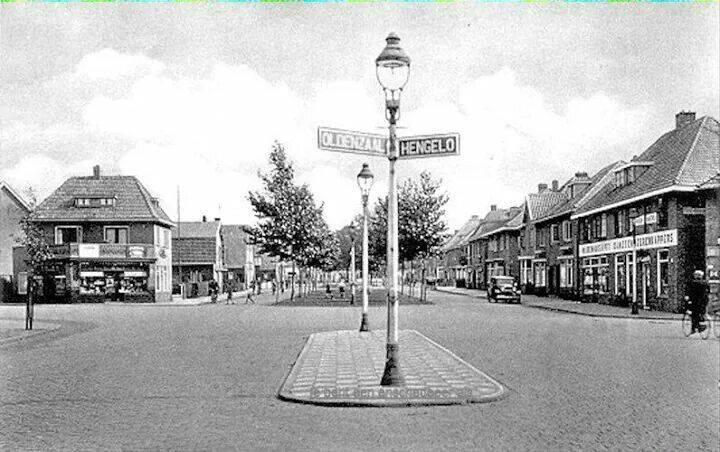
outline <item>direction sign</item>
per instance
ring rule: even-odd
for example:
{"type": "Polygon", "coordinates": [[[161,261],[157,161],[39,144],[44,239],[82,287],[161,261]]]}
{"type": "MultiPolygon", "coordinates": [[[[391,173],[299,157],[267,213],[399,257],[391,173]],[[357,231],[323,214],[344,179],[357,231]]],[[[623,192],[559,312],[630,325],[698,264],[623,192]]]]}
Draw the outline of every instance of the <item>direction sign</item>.
{"type": "Polygon", "coordinates": [[[399,138],[399,158],[403,159],[440,156],[459,155],[459,134],[455,133],[447,133],[449,134],[428,135],[399,138]]]}
{"type": "Polygon", "coordinates": [[[332,151],[364,154],[367,155],[386,156],[388,139],[386,136],[375,134],[322,127],[318,127],[318,146],[320,149],[332,151]]]}

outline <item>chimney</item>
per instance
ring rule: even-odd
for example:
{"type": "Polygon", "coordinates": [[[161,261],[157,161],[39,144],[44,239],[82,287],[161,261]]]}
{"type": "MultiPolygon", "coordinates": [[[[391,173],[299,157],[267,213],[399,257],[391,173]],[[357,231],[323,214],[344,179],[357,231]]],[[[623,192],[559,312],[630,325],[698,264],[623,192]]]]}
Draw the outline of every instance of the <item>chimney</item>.
{"type": "Polygon", "coordinates": [[[552,183],[552,190],[554,191],[558,191],[558,180],[553,180],[552,183]]]}
{"type": "Polygon", "coordinates": [[[678,113],[677,112],[676,116],[676,129],[679,129],[692,122],[696,120],[696,113],[688,111],[682,111],[678,113]]]}
{"type": "Polygon", "coordinates": [[[588,178],[588,173],[586,172],[576,172],[575,174],[575,178],[579,179],[584,178],[588,178]]]}
{"type": "Polygon", "coordinates": [[[93,168],[93,177],[96,179],[100,179],[100,174],[101,174],[99,165],[95,165],[93,168]]]}
{"type": "Polygon", "coordinates": [[[492,211],[496,211],[497,209],[497,205],[493,204],[490,206],[490,210],[492,211]]]}
{"type": "Polygon", "coordinates": [[[204,214],[202,217],[202,222],[207,222],[207,218],[204,214]]]}
{"type": "Polygon", "coordinates": [[[540,183],[539,185],[538,183],[538,193],[540,193],[544,191],[548,188],[548,185],[544,183],[540,183]]]}
{"type": "Polygon", "coordinates": [[[215,217],[214,220],[216,222],[220,222],[221,218],[219,217],[215,217]]]}

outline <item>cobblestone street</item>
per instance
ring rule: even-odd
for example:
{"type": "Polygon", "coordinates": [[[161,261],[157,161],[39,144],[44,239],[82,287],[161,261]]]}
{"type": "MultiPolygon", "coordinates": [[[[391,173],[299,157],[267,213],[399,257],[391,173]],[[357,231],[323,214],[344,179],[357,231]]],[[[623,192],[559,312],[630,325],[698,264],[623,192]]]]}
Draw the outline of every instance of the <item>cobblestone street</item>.
{"type": "MultiPolygon", "coordinates": [[[[718,450],[720,341],[683,337],[678,321],[594,318],[530,308],[520,305],[489,304],[485,300],[430,291],[431,305],[401,306],[400,328],[417,330],[497,380],[510,392],[504,399],[485,404],[391,409],[321,407],[282,402],[275,395],[310,333],[357,328],[361,308],[299,307],[272,307],[269,299],[256,305],[148,306],[71,305],[38,305],[35,322],[59,323],[65,333],[40,335],[0,347],[0,450],[52,449],[337,449],[432,450],[450,448],[544,450],[611,449],[718,450]]],[[[384,307],[370,307],[370,328],[383,330],[386,315],[384,307]]],[[[23,306],[0,306],[1,319],[22,319],[23,306]]]]}

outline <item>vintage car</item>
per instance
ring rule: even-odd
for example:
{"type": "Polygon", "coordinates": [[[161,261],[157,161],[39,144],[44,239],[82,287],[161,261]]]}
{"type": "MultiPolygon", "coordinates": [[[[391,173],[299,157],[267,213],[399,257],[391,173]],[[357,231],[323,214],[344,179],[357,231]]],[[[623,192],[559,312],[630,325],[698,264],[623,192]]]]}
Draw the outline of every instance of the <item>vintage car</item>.
{"type": "Polygon", "coordinates": [[[515,280],[512,276],[492,276],[489,283],[487,294],[488,301],[491,302],[503,301],[519,303],[521,302],[521,292],[515,280]]]}

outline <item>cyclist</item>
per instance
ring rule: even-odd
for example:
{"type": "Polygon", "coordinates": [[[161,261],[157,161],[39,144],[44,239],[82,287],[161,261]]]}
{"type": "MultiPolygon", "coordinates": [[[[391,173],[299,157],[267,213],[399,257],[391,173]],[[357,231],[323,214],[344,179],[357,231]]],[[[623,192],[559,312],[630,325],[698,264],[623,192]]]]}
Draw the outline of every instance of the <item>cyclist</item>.
{"type": "Polygon", "coordinates": [[[690,285],[689,290],[689,306],[692,313],[692,331],[693,333],[697,331],[702,332],[708,327],[699,323],[703,320],[707,304],[707,286],[704,281],[704,272],[701,270],[696,270],[693,274],[693,280],[690,285]]]}

